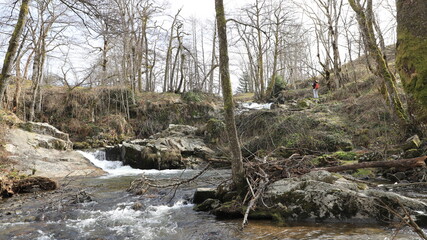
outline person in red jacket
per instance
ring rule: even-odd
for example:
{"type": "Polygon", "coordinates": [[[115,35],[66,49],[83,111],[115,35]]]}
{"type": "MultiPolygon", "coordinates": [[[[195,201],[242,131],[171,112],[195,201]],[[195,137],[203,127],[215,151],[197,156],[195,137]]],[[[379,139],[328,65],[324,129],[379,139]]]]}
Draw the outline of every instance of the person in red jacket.
{"type": "Polygon", "coordinates": [[[318,91],[318,90],[320,86],[318,82],[318,80],[314,80],[312,85],[314,98],[317,99],[319,98],[318,91]]]}

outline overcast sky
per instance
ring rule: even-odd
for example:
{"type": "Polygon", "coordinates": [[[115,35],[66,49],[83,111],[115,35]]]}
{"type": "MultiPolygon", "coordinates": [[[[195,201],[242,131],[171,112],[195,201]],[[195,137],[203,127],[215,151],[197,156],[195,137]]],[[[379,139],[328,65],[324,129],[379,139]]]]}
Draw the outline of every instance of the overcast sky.
{"type": "MultiPolygon", "coordinates": [[[[215,15],[215,0],[170,0],[171,6],[174,11],[182,7],[182,15],[185,17],[195,17],[201,19],[212,19],[215,15]]],[[[246,4],[253,2],[254,1],[242,0],[224,0],[224,6],[226,13],[234,10],[246,4]]]]}
{"type": "MultiPolygon", "coordinates": [[[[202,22],[206,23],[207,20],[214,21],[215,13],[215,0],[163,0],[169,3],[169,7],[166,7],[165,13],[174,16],[178,9],[182,8],[181,16],[185,19],[195,18],[202,22]]],[[[395,33],[393,28],[390,28],[390,24],[395,23],[391,19],[390,12],[382,10],[374,9],[385,33],[388,45],[395,41],[395,33]]],[[[224,0],[225,10],[226,14],[231,16],[244,6],[249,4],[253,4],[256,0],[224,0]]],[[[2,62],[7,43],[8,43],[8,36],[0,31],[0,61],[2,62]]],[[[6,6],[10,6],[11,0],[0,0],[0,15],[9,15],[9,13],[4,11],[6,6]]],[[[76,56],[80,54],[76,54],[70,58],[76,58],[74,66],[77,67],[82,64],[81,56],[76,56]]],[[[239,65],[241,58],[233,57],[231,63],[233,65],[239,65]]],[[[303,21],[306,28],[310,28],[311,22],[302,18],[299,20],[303,21]]],[[[386,0],[378,1],[374,1],[375,5],[381,2],[389,2],[394,6],[394,0],[386,0]]],[[[47,65],[51,65],[46,68],[57,68],[53,63],[56,59],[52,59],[47,65]]],[[[305,2],[309,3],[313,3],[313,0],[294,0],[294,2],[301,3],[305,2]]],[[[239,73],[237,71],[232,72],[233,78],[238,78],[239,73]]],[[[79,53],[81,50],[74,49],[71,53],[79,53]]],[[[87,49],[81,49],[85,51],[82,55],[87,55],[87,49]]],[[[303,10],[301,9],[295,8],[296,13],[303,10]]],[[[84,66],[87,67],[89,61],[83,61],[85,62],[84,66]]],[[[230,70],[234,71],[235,70],[232,65],[230,70]]],[[[209,25],[205,25],[202,27],[209,27],[209,25]]],[[[191,27],[191,23],[186,25],[191,27]]],[[[348,0],[344,0],[345,4],[348,0]]],[[[299,16],[303,17],[303,13],[299,16]]]]}

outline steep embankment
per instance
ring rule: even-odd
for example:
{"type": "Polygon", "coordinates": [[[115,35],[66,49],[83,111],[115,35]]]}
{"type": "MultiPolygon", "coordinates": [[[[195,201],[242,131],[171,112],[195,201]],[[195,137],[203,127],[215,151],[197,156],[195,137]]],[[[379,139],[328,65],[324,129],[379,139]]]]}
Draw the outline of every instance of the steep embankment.
{"type": "Polygon", "coordinates": [[[405,126],[399,125],[399,121],[393,114],[378,91],[376,79],[367,73],[363,78],[345,84],[343,88],[336,91],[327,91],[324,87],[321,91],[319,104],[311,98],[311,89],[308,87],[300,89],[290,89],[283,91],[281,100],[285,104],[274,104],[272,110],[255,110],[244,112],[237,117],[237,123],[246,156],[259,152],[269,152],[281,146],[298,152],[309,153],[333,152],[341,150],[348,151],[355,149],[367,151],[376,151],[392,155],[400,150],[395,147],[401,144],[410,136],[405,131],[405,126]]]}
{"type": "MultiPolygon", "coordinates": [[[[136,138],[146,138],[165,129],[171,124],[184,124],[196,126],[203,124],[213,117],[218,116],[220,103],[219,99],[206,94],[189,92],[181,95],[170,93],[139,93],[135,95],[128,89],[124,88],[103,87],[95,88],[78,88],[71,91],[65,88],[55,87],[45,87],[41,110],[37,115],[37,121],[46,122],[69,134],[71,139],[75,144],[75,148],[100,147],[120,143],[125,139],[136,138]]],[[[19,117],[24,113],[18,113],[19,117]]]]}

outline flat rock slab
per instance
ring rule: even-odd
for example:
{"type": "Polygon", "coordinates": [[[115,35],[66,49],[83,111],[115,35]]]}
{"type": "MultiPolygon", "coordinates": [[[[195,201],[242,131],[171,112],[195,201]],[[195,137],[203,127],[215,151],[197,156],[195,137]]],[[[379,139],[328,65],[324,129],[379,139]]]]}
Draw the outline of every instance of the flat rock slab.
{"type": "Polygon", "coordinates": [[[30,174],[34,173],[35,176],[41,176],[51,178],[61,178],[75,176],[99,176],[105,174],[103,170],[95,166],[81,154],[75,151],[69,150],[65,151],[52,148],[47,148],[49,141],[53,142],[53,139],[61,140],[47,135],[43,135],[18,129],[9,129],[6,134],[5,139],[6,143],[5,148],[8,153],[9,151],[9,159],[14,162],[13,168],[22,172],[20,173],[30,174]],[[46,147],[43,143],[47,143],[46,147]]]}

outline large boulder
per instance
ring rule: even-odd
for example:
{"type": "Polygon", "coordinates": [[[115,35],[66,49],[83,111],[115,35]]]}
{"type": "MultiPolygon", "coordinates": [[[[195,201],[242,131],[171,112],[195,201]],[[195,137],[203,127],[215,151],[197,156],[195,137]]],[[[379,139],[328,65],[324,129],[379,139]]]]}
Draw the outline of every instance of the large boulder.
{"type": "Polygon", "coordinates": [[[24,129],[12,128],[7,130],[4,139],[5,143],[4,147],[8,154],[8,159],[14,163],[11,167],[15,170],[23,174],[33,174],[37,176],[52,178],[61,178],[75,176],[99,176],[104,174],[105,172],[95,166],[81,154],[78,152],[70,150],[71,146],[67,141],[47,135],[38,134],[33,132],[24,131],[24,129]]]}
{"type": "MultiPolygon", "coordinates": [[[[420,225],[427,225],[427,204],[419,199],[414,199],[403,196],[393,192],[376,189],[369,189],[365,184],[357,183],[347,180],[337,174],[332,174],[325,171],[318,171],[316,172],[311,172],[301,177],[283,179],[270,184],[262,196],[262,200],[254,210],[250,212],[249,217],[257,219],[272,219],[280,221],[308,220],[323,221],[372,222],[376,221],[383,222],[387,222],[391,221],[396,217],[387,208],[392,209],[400,214],[402,210],[400,206],[403,206],[416,220],[420,225]]],[[[208,210],[219,217],[242,217],[247,208],[238,201],[234,200],[226,200],[219,197],[222,203],[208,210]]],[[[203,202],[202,204],[204,210],[211,205],[203,202]]]]}
{"type": "Polygon", "coordinates": [[[402,196],[396,193],[373,189],[369,189],[366,185],[349,181],[337,175],[324,171],[312,172],[300,178],[292,178],[280,180],[271,184],[265,194],[264,200],[267,206],[273,206],[270,210],[261,207],[255,210],[263,212],[268,211],[276,214],[280,214],[282,218],[290,220],[314,219],[319,220],[335,219],[339,221],[349,219],[374,219],[380,221],[388,221],[394,218],[394,215],[385,210],[385,205],[395,208],[402,204],[408,211],[422,219],[426,215],[427,209],[427,204],[422,201],[402,196]]]}
{"type": "Polygon", "coordinates": [[[196,135],[197,128],[185,125],[177,125],[171,124],[168,129],[154,135],[147,139],[139,139],[128,142],[124,142],[121,147],[121,152],[120,159],[126,164],[135,168],[146,169],[166,169],[189,168],[196,168],[199,163],[213,155],[214,151],[207,147],[202,138],[196,135]]]}

